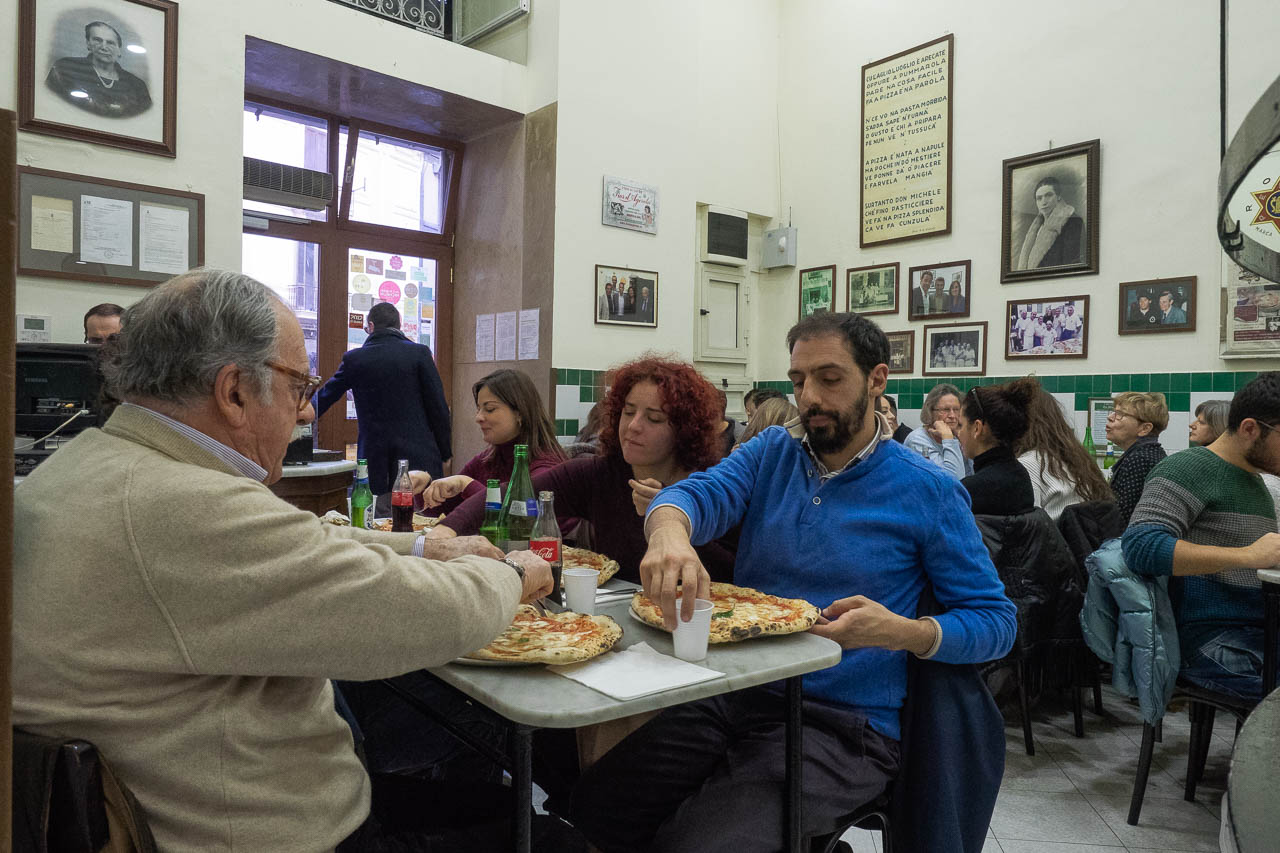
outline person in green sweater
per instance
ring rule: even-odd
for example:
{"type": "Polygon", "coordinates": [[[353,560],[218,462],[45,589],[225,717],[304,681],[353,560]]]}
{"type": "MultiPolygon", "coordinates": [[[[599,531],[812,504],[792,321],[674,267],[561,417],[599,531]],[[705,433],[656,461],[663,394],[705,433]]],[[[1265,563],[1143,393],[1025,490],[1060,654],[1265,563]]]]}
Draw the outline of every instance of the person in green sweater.
{"type": "Polygon", "coordinates": [[[1263,646],[1263,607],[1257,570],[1280,565],[1280,546],[1275,507],[1259,472],[1280,473],[1280,372],[1264,373],[1239,391],[1231,402],[1226,431],[1208,447],[1195,447],[1166,458],[1151,471],[1121,543],[1128,568],[1143,576],[1173,576],[1170,587],[1182,654],[1181,676],[1198,685],[1245,699],[1260,699],[1263,646]]]}

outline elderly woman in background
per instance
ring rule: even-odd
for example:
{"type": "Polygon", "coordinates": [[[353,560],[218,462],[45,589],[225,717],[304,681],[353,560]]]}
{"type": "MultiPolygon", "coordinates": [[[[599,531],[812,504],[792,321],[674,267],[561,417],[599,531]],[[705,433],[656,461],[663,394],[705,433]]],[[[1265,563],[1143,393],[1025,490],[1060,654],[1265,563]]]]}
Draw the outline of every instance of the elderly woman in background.
{"type": "Polygon", "coordinates": [[[1189,426],[1189,443],[1198,446],[1207,446],[1215,441],[1226,429],[1230,402],[1225,400],[1210,400],[1201,403],[1195,410],[1195,419],[1189,426]]]}
{"type": "Polygon", "coordinates": [[[1142,494],[1147,474],[1168,455],[1158,441],[1158,436],[1168,425],[1168,408],[1163,394],[1154,392],[1125,392],[1113,396],[1114,408],[1107,418],[1106,438],[1123,451],[1123,455],[1112,469],[1111,485],[1119,511],[1127,524],[1142,494]]]}
{"type": "Polygon", "coordinates": [[[1018,460],[1029,473],[1035,497],[1035,505],[1042,508],[1056,522],[1067,506],[1089,501],[1112,501],[1114,496],[1102,473],[1077,438],[1059,403],[1037,383],[1037,389],[1028,407],[1029,422],[1027,432],[1014,444],[1018,460]]]}
{"type": "Polygon", "coordinates": [[[770,426],[784,426],[789,422],[799,417],[799,410],[784,397],[772,397],[764,400],[757,408],[749,420],[735,449],[740,446],[770,426]]]}
{"type": "Polygon", "coordinates": [[[941,467],[957,479],[961,479],[973,473],[972,461],[965,458],[960,443],[955,435],[961,413],[960,390],[950,383],[939,383],[927,395],[921,409],[921,426],[912,431],[904,443],[905,447],[918,453],[941,467]]]}

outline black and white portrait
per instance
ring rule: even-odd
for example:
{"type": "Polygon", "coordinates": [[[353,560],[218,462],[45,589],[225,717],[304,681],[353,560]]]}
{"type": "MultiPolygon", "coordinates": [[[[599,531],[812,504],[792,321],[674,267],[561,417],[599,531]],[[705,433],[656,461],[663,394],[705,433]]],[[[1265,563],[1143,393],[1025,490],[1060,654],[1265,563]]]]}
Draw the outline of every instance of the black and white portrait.
{"type": "Polygon", "coordinates": [[[24,129],[162,153],[171,148],[176,59],[176,4],[165,0],[23,0],[22,87],[24,129]]]}
{"type": "Polygon", "coordinates": [[[888,314],[897,312],[898,273],[899,267],[897,263],[846,269],[846,278],[847,310],[863,314],[888,314]]]}
{"type": "Polygon", "coordinates": [[[986,366],[986,350],[987,322],[925,326],[924,353],[924,375],[984,375],[986,366]]]}
{"type": "Polygon", "coordinates": [[[1004,188],[1002,282],[1097,272],[1097,164],[1099,144],[1095,141],[1004,161],[1004,188]]]}
{"type": "Polygon", "coordinates": [[[890,346],[888,367],[890,374],[914,372],[914,344],[915,334],[914,330],[898,332],[885,332],[890,346]]]}

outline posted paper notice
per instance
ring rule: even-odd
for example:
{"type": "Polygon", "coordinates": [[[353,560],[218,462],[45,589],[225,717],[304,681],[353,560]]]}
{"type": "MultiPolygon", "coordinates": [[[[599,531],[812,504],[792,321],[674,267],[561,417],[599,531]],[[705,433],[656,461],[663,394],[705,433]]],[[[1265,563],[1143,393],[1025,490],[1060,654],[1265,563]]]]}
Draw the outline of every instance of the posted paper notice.
{"type": "Polygon", "coordinates": [[[189,211],[185,208],[139,203],[139,270],[177,275],[190,269],[188,254],[189,242],[189,211]]]}
{"type": "Polygon", "coordinates": [[[516,360],[517,348],[517,311],[496,313],[495,361],[511,361],[516,360]]]}
{"type": "Polygon", "coordinates": [[[476,362],[482,362],[493,361],[495,354],[495,318],[493,314],[476,314],[475,340],[476,362]]]}
{"type": "Polygon", "coordinates": [[[74,211],[72,199],[57,198],[33,195],[31,199],[31,249],[69,254],[73,252],[73,225],[74,211]]]}
{"type": "Polygon", "coordinates": [[[539,358],[539,334],[540,308],[520,310],[519,315],[519,360],[535,360],[539,358]]]}
{"type": "Polygon", "coordinates": [[[133,205],[131,201],[81,195],[80,244],[80,261],[111,264],[121,266],[132,266],[133,205]]]}

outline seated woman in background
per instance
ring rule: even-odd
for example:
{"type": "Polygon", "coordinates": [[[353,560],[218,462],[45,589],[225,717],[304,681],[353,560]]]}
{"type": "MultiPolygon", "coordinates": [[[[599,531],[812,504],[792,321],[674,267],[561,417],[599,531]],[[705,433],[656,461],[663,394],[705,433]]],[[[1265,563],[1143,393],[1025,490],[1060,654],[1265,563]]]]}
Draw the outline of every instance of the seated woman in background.
{"type": "Polygon", "coordinates": [[[1209,400],[1198,405],[1195,411],[1195,420],[1189,425],[1189,443],[1194,446],[1209,446],[1226,430],[1227,420],[1231,402],[1224,400],[1209,400]]]}
{"type": "Polygon", "coordinates": [[[1058,401],[1038,384],[1028,408],[1028,430],[1014,446],[1018,460],[1029,474],[1036,505],[1042,508],[1056,522],[1066,507],[1086,501],[1114,501],[1114,496],[1101,471],[1077,438],[1058,401]]]}
{"type": "MultiPolygon", "coordinates": [[[[640,581],[639,566],[647,548],[643,527],[643,512],[659,489],[719,462],[718,431],[721,425],[721,405],[716,389],[689,364],[649,355],[616,368],[610,375],[600,434],[601,455],[574,459],[533,476],[534,490],[553,490],[557,514],[561,520],[577,517],[592,523],[595,549],[620,563],[619,578],[634,582],[640,581]]],[[[483,518],[483,495],[476,495],[463,503],[429,533],[432,537],[475,534],[483,518]]],[[[731,580],[734,553],[716,541],[696,549],[713,580],[731,580]]]]}
{"type": "Polygon", "coordinates": [[[743,397],[744,410],[749,421],[758,406],[766,400],[771,399],[781,399],[786,400],[787,396],[781,392],[773,389],[767,389],[753,388],[745,393],[743,397]]]}
{"type": "Polygon", "coordinates": [[[1013,447],[1028,429],[1027,410],[1039,386],[1034,379],[1024,378],[1001,386],[973,387],[964,398],[957,435],[966,457],[973,460],[975,473],[962,479],[961,484],[969,492],[973,514],[1003,516],[1021,514],[1035,509],[1034,494],[1028,472],[1015,458],[1013,447]]]}
{"type": "Polygon", "coordinates": [[[746,442],[770,426],[783,426],[792,420],[799,417],[799,410],[784,397],[772,397],[765,400],[756,408],[735,448],[746,442]]]}
{"type": "Polygon", "coordinates": [[[458,474],[433,480],[428,472],[411,471],[414,491],[427,511],[447,513],[474,495],[480,495],[482,502],[487,479],[497,479],[505,486],[511,475],[514,463],[514,446],[520,443],[529,447],[530,474],[555,467],[567,458],[556,438],[553,425],[531,380],[518,370],[502,369],[489,374],[475,383],[472,390],[476,408],[475,420],[488,447],[470,460],[458,474]]]}
{"type": "Polygon", "coordinates": [[[1168,410],[1164,395],[1156,392],[1124,392],[1113,396],[1114,408],[1107,418],[1106,438],[1124,452],[1112,469],[1111,486],[1119,511],[1127,524],[1142,494],[1147,474],[1168,455],[1158,441],[1158,436],[1168,424],[1168,410]]]}
{"type": "Polygon", "coordinates": [[[960,444],[953,434],[959,425],[960,405],[960,393],[957,387],[948,383],[940,383],[931,389],[925,399],[920,413],[921,425],[910,433],[904,442],[905,447],[918,453],[938,465],[958,479],[973,473],[972,462],[964,457],[960,444]]]}

